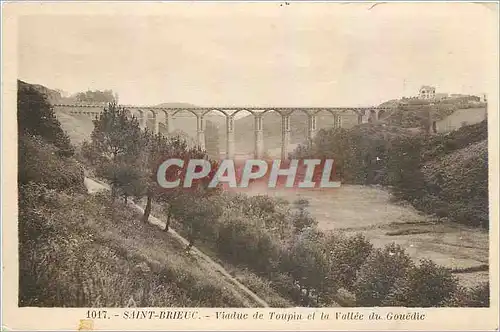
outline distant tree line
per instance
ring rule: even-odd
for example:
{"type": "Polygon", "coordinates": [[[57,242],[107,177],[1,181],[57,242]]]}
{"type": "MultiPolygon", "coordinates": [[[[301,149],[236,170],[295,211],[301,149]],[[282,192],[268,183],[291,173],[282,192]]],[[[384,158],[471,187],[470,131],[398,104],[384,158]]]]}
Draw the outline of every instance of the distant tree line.
{"type": "Polygon", "coordinates": [[[106,90],[102,91],[98,90],[89,90],[85,92],[79,92],[73,96],[78,102],[95,103],[118,103],[118,94],[113,92],[113,90],[106,90]]]}

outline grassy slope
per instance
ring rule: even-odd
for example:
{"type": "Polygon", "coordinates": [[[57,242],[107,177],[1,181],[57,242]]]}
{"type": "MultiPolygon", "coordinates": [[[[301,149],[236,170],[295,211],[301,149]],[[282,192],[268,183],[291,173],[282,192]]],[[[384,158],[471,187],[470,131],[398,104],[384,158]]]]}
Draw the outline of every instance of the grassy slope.
{"type": "MultiPolygon", "coordinates": [[[[220,259],[209,243],[201,239],[195,243],[196,247],[198,248],[213,260],[219,264],[241,283],[265,301],[272,307],[291,307],[295,306],[292,300],[285,298],[270,286],[270,282],[258,276],[247,268],[235,266],[220,259]]],[[[160,205],[153,202],[152,209],[152,214],[163,220],[167,219],[165,213],[160,205]]],[[[173,226],[182,236],[187,236],[187,233],[183,230],[182,225],[178,224],[174,219],[173,226]]],[[[144,208],[145,205],[145,200],[142,199],[136,203],[144,208]]]]}
{"type": "Polygon", "coordinates": [[[90,135],[94,127],[92,121],[89,116],[83,115],[74,115],[66,113],[61,112],[57,112],[56,115],[57,119],[60,121],[62,129],[67,132],[69,136],[72,143],[77,146],[81,144],[85,140],[90,140],[90,135]]]}
{"type": "Polygon", "coordinates": [[[44,264],[44,260],[35,260],[29,263],[47,295],[37,297],[44,300],[25,303],[25,305],[52,306],[73,306],[122,307],[132,304],[138,306],[223,307],[227,306],[240,307],[245,306],[246,301],[213,272],[200,267],[171,236],[139,221],[139,215],[124,206],[109,207],[110,198],[105,194],[87,195],[70,195],[55,193],[51,199],[56,208],[38,210],[48,220],[47,225],[56,231],[37,251],[40,256],[50,257],[50,264],[44,264]],[[42,280],[49,281],[44,285],[42,280]]]}

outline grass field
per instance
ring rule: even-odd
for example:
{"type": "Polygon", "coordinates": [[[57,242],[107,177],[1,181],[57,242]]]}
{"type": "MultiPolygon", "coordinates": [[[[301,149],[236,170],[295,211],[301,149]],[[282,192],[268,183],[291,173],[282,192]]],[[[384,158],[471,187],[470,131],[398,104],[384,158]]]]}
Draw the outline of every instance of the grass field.
{"type": "Polygon", "coordinates": [[[318,226],[325,231],[336,230],[351,234],[362,233],[377,247],[381,247],[392,242],[400,244],[415,261],[424,258],[433,259],[437,264],[454,269],[466,269],[465,273],[456,273],[464,284],[468,285],[488,280],[488,274],[484,267],[488,262],[488,256],[489,243],[487,231],[468,227],[448,221],[436,219],[422,214],[410,206],[393,202],[388,191],[379,187],[347,185],[326,191],[318,190],[279,190],[267,191],[263,188],[254,188],[254,191],[246,191],[250,194],[264,194],[282,197],[292,202],[300,198],[304,198],[310,201],[309,210],[318,221],[318,226]]]}

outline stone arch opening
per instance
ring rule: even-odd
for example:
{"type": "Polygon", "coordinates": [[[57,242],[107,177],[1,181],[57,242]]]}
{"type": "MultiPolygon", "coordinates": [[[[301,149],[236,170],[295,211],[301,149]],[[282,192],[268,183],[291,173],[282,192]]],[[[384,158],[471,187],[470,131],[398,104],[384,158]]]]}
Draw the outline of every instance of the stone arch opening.
{"type": "MultiPolygon", "coordinates": [[[[261,116],[262,120],[262,157],[267,159],[268,158],[281,158],[281,149],[283,141],[282,138],[283,115],[284,115],[283,111],[279,110],[271,109],[267,109],[258,113],[256,112],[254,116],[261,116]]],[[[291,123],[288,124],[291,126],[291,123]]]]}
{"type": "MultiPolygon", "coordinates": [[[[192,109],[177,109],[172,112],[170,117],[172,126],[172,129],[170,129],[170,135],[178,136],[186,140],[188,146],[195,146],[199,144],[198,121],[198,116],[202,116],[203,113],[201,111],[196,111],[192,109]]],[[[201,127],[201,130],[205,131],[205,121],[203,118],[200,123],[201,127]]],[[[203,141],[205,140],[201,138],[203,141]]]]}
{"type": "Polygon", "coordinates": [[[385,118],[386,116],[386,110],[382,109],[380,111],[379,109],[378,116],[378,120],[381,120],[385,118]]]}
{"type": "Polygon", "coordinates": [[[328,109],[319,109],[314,112],[316,116],[316,133],[323,129],[327,130],[335,127],[335,121],[337,114],[338,113],[334,110],[328,109]]]}
{"type": "Polygon", "coordinates": [[[174,113],[170,110],[166,109],[161,109],[157,110],[157,118],[156,118],[158,125],[158,132],[166,136],[171,134],[174,130],[173,118],[172,114],[174,113]]]}
{"type": "Polygon", "coordinates": [[[377,114],[375,110],[374,109],[370,109],[368,112],[368,122],[371,123],[375,122],[377,119],[377,114]]]}
{"type": "MultiPolygon", "coordinates": [[[[233,120],[234,152],[234,159],[239,160],[252,159],[254,156],[256,148],[256,122],[257,120],[254,114],[259,113],[254,110],[244,109],[238,109],[230,113],[233,120]]],[[[226,151],[227,147],[225,147],[226,151]]]]}
{"type": "MultiPolygon", "coordinates": [[[[320,122],[318,121],[316,116],[317,110],[304,108],[299,108],[291,110],[290,118],[290,139],[289,150],[290,152],[296,149],[300,145],[309,144],[310,127],[314,125],[314,130],[311,132],[315,132],[320,122]]],[[[332,118],[326,113],[323,113],[323,115],[328,118],[332,118]]]]}
{"type": "Polygon", "coordinates": [[[204,118],[204,129],[205,149],[209,157],[215,159],[221,159],[228,155],[228,150],[231,150],[230,154],[234,153],[234,144],[230,146],[228,140],[232,138],[234,142],[234,135],[230,133],[228,135],[228,127],[234,134],[234,119],[230,116],[231,112],[229,110],[219,109],[207,109],[202,113],[204,118]]]}

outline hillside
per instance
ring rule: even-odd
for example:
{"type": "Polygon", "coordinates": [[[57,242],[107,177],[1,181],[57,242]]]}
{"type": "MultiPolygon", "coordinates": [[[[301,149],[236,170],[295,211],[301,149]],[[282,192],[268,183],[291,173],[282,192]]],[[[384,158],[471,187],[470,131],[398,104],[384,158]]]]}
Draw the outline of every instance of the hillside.
{"type": "Polygon", "coordinates": [[[296,158],[334,158],[336,162],[336,173],[345,184],[376,184],[389,186],[396,199],[407,201],[419,210],[431,215],[446,217],[452,221],[475,226],[488,227],[488,159],[487,122],[483,121],[478,123],[464,126],[451,132],[428,135],[420,131],[384,123],[364,124],[348,129],[331,129],[319,133],[311,147],[302,146],[294,152],[296,158]]]}
{"type": "Polygon", "coordinates": [[[49,104],[36,89],[19,81],[18,102],[18,116],[20,120],[18,177],[19,191],[19,307],[208,307],[250,307],[262,305],[253,294],[226,274],[221,277],[221,269],[216,269],[213,261],[186,253],[184,243],[172,232],[163,232],[141,221],[142,212],[120,201],[114,200],[108,192],[92,190],[91,180],[85,178],[84,169],[68,147],[69,141],[62,131],[49,104]]]}
{"type": "Polygon", "coordinates": [[[459,128],[465,125],[477,123],[485,119],[486,111],[486,104],[479,101],[479,97],[473,96],[463,96],[459,97],[449,98],[438,100],[423,100],[415,98],[403,98],[399,100],[391,100],[383,103],[379,106],[390,107],[396,107],[396,109],[391,115],[384,119],[385,123],[396,125],[408,128],[420,128],[425,129],[431,126],[435,122],[434,130],[439,133],[448,132],[459,128]]]}

